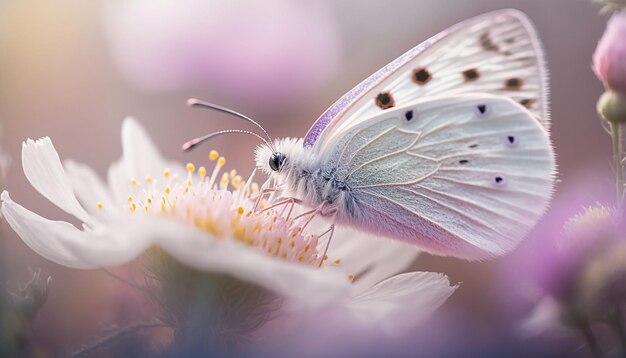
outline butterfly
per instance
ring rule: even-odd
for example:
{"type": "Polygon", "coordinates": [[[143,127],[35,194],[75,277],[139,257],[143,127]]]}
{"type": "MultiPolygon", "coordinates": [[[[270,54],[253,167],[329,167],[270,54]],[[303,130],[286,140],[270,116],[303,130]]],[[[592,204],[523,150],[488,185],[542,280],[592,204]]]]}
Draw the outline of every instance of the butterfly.
{"type": "Polygon", "coordinates": [[[237,132],[255,135],[265,142],[256,149],[256,163],[276,184],[282,195],[313,209],[314,213],[331,218],[335,222],[408,243],[434,254],[477,260],[499,256],[512,250],[534,226],[548,206],[555,182],[556,165],[549,133],[548,90],[547,70],[542,49],[534,28],[525,14],[516,10],[506,9],[485,14],[454,25],[410,50],[360,83],[337,101],[316,120],[304,138],[271,140],[264,129],[251,119],[228,109],[212,105],[207,106],[242,117],[261,128],[266,136],[242,130],[223,131],[193,140],[185,145],[186,150],[215,135],[237,132]]]}

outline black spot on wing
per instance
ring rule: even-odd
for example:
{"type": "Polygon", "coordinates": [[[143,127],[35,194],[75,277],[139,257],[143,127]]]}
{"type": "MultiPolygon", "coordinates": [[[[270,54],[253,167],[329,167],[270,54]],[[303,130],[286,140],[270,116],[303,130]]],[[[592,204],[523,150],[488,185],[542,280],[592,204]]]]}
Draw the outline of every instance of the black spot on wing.
{"type": "Polygon", "coordinates": [[[529,109],[532,108],[532,107],[535,102],[535,100],[533,99],[524,99],[519,102],[522,106],[523,106],[529,109]]]}
{"type": "Polygon", "coordinates": [[[519,78],[511,78],[504,81],[504,88],[508,90],[519,90],[523,85],[523,80],[519,78]]]}
{"type": "Polygon", "coordinates": [[[413,75],[412,78],[415,83],[419,85],[423,85],[429,82],[432,78],[432,74],[425,68],[418,68],[413,71],[413,75]]]}
{"type": "Polygon", "coordinates": [[[385,109],[391,108],[395,106],[395,102],[393,97],[390,92],[381,92],[376,96],[375,100],[375,104],[379,107],[384,110],[385,109]]]}
{"type": "Polygon", "coordinates": [[[495,51],[495,52],[499,51],[499,47],[495,44],[491,38],[489,33],[485,33],[480,36],[479,40],[480,46],[484,49],[488,51],[495,51]]]}
{"type": "Polygon", "coordinates": [[[469,82],[477,80],[480,76],[480,74],[477,69],[473,68],[462,72],[465,82],[469,82]]]}

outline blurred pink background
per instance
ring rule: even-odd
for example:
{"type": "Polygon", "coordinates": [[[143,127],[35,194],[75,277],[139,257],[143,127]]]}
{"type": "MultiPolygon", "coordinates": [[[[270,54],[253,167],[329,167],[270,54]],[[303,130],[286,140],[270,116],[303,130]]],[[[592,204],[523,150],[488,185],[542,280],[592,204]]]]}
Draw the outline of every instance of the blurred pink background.
{"type": "MultiPolygon", "coordinates": [[[[120,156],[120,128],[123,117],[133,115],[145,126],[166,156],[185,162],[205,163],[209,149],[216,149],[228,159],[228,166],[248,174],[253,166],[252,152],[258,140],[247,136],[221,137],[194,153],[181,153],[180,144],[193,137],[219,129],[248,127],[243,122],[211,112],[186,108],[186,98],[197,97],[233,108],[258,120],[273,137],[302,136],[318,115],[354,85],[408,49],[454,23],[491,10],[510,7],[524,11],[536,25],[547,54],[551,77],[552,133],[560,171],[556,199],[564,192],[586,190],[577,186],[578,179],[610,169],[610,140],[600,127],[594,104],[604,88],[591,71],[591,56],[607,20],[598,14],[598,8],[586,0],[471,0],[324,1],[314,6],[304,1],[276,2],[271,6],[260,6],[254,1],[213,14],[209,4],[198,10],[171,14],[181,18],[206,19],[207,28],[199,28],[191,42],[181,45],[189,52],[198,41],[198,51],[206,51],[206,61],[170,65],[187,67],[185,81],[168,83],[165,74],[159,87],[159,78],[133,78],[128,73],[141,66],[141,58],[121,58],[146,44],[144,36],[131,34],[132,26],[116,23],[126,12],[117,5],[94,2],[20,0],[0,2],[0,120],[3,126],[3,148],[13,160],[5,187],[16,201],[48,218],[68,219],[28,184],[21,170],[20,151],[23,139],[50,136],[62,158],[70,158],[89,164],[105,177],[108,164],[120,156]],[[251,46],[265,40],[272,52],[251,46]]],[[[121,292],[125,287],[101,272],[69,270],[44,260],[29,250],[8,227],[2,227],[2,258],[12,280],[27,280],[27,267],[40,268],[54,277],[50,297],[41,313],[36,328],[45,347],[57,353],[78,345],[97,326],[131,316],[122,305],[106,306],[110,302],[133,301],[133,294],[121,292]]],[[[443,272],[462,286],[443,309],[460,310],[474,324],[476,337],[488,336],[501,308],[502,268],[508,257],[480,264],[424,255],[413,265],[416,269],[443,272]]],[[[609,178],[599,185],[614,185],[609,178]]]]}

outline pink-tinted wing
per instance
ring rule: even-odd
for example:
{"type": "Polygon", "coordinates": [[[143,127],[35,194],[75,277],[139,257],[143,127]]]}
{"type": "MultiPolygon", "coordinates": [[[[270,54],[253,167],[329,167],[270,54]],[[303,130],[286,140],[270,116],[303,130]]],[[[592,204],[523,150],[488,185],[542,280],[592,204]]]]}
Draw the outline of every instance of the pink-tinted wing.
{"type": "Polygon", "coordinates": [[[507,9],[485,14],[454,25],[410,50],[359,84],[336,102],[320,116],[305,136],[304,143],[306,147],[316,146],[320,150],[336,135],[389,108],[404,106],[426,96],[474,93],[486,93],[507,96],[529,109],[547,130],[549,126],[547,73],[542,48],[532,25],[525,14],[517,10],[507,9]]]}

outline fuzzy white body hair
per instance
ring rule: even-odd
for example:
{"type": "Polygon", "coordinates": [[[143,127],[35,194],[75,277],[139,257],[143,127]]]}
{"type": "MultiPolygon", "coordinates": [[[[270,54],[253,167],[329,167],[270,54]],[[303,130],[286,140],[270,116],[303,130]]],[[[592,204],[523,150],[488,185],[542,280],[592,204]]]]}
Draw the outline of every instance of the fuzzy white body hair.
{"type": "Polygon", "coordinates": [[[275,180],[277,184],[281,189],[281,194],[285,197],[293,197],[301,200],[304,205],[314,208],[324,204],[325,211],[337,208],[337,222],[352,223],[355,216],[359,211],[355,204],[354,199],[343,182],[330,173],[324,161],[325,157],[316,155],[312,148],[304,148],[303,139],[289,138],[275,140],[273,144],[276,151],[285,155],[286,160],[280,171],[273,171],[268,164],[273,151],[265,145],[258,146],[255,152],[256,165],[269,177],[275,180]]]}

